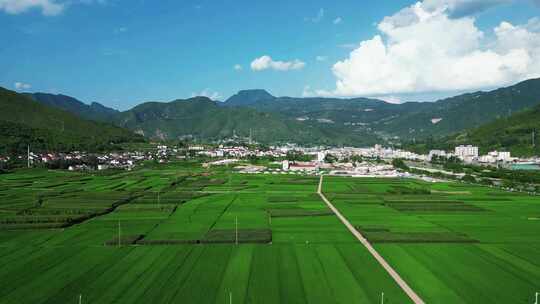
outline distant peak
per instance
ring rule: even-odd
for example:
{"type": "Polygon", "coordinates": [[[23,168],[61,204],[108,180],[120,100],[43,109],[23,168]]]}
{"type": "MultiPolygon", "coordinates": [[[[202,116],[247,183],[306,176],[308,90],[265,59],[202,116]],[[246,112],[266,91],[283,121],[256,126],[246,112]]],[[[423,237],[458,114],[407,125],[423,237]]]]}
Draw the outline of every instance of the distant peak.
{"type": "Polygon", "coordinates": [[[248,90],[242,90],[225,101],[228,105],[251,105],[258,102],[263,101],[268,101],[276,98],[264,89],[250,89],[248,90]]]}
{"type": "Polygon", "coordinates": [[[239,95],[253,95],[255,94],[272,98],[275,97],[272,95],[267,91],[263,89],[249,89],[245,90],[241,90],[236,94],[239,95]]]}

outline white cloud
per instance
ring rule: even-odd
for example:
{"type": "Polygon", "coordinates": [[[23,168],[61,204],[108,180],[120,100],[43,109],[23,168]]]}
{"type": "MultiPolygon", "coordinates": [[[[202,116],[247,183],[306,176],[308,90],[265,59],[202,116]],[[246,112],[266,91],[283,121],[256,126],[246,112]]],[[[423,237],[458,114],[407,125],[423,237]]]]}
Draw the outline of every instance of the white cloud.
{"type": "Polygon", "coordinates": [[[271,69],[278,71],[298,70],[305,67],[305,63],[297,59],[290,61],[274,61],[269,55],[265,55],[255,59],[251,62],[251,69],[254,71],[261,71],[271,69]]]}
{"type": "Polygon", "coordinates": [[[371,98],[382,100],[388,103],[396,104],[400,104],[404,102],[402,100],[400,97],[391,95],[389,96],[381,96],[373,97],[371,98]]]}
{"type": "Polygon", "coordinates": [[[327,60],[327,57],[325,56],[316,56],[316,61],[322,62],[327,60]]]}
{"type": "Polygon", "coordinates": [[[64,10],[65,4],[58,3],[54,0],[0,0],[0,9],[9,14],[20,14],[32,9],[40,9],[43,15],[48,16],[54,16],[60,14],[64,10]]]}
{"type": "Polygon", "coordinates": [[[243,70],[243,69],[242,65],[238,64],[237,64],[233,66],[233,68],[235,71],[239,71],[243,70]]]}
{"type": "Polygon", "coordinates": [[[335,63],[332,70],[336,78],[336,88],[331,91],[317,90],[317,95],[334,96],[382,95],[417,92],[431,92],[478,89],[505,85],[529,78],[540,77],[540,19],[535,18],[523,25],[513,25],[504,21],[492,31],[494,35],[486,35],[476,27],[474,16],[451,17],[450,3],[454,3],[454,11],[458,10],[460,1],[442,1],[426,0],[404,9],[392,16],[384,18],[378,25],[379,34],[369,40],[362,41],[350,54],[348,58],[335,63]],[[446,2],[446,4],[438,7],[428,5],[434,2],[446,2]]]}
{"type": "Polygon", "coordinates": [[[341,17],[337,17],[337,18],[333,20],[333,24],[336,25],[341,24],[343,20],[341,17]]]}
{"type": "Polygon", "coordinates": [[[198,93],[192,93],[191,97],[195,97],[200,96],[209,98],[212,100],[218,100],[223,97],[220,93],[214,91],[213,93],[211,90],[212,89],[206,88],[204,90],[198,93]]]}
{"type": "Polygon", "coordinates": [[[94,4],[105,5],[110,2],[107,0],[0,0],[0,10],[13,15],[24,13],[30,10],[35,9],[40,9],[42,14],[46,16],[55,16],[60,14],[69,6],[75,4],[94,4]]]}
{"type": "Polygon", "coordinates": [[[325,10],[322,8],[320,8],[316,16],[314,17],[309,18],[307,17],[303,19],[306,21],[310,21],[314,23],[317,23],[323,20],[325,14],[325,10]]]}
{"type": "Polygon", "coordinates": [[[424,0],[423,3],[424,8],[429,12],[432,12],[441,8],[445,7],[447,12],[450,17],[457,18],[474,14],[484,11],[488,9],[499,5],[513,2],[515,0],[424,0]]]}
{"type": "Polygon", "coordinates": [[[31,85],[26,83],[20,82],[15,82],[14,84],[14,88],[17,90],[26,90],[31,88],[31,85]]]}

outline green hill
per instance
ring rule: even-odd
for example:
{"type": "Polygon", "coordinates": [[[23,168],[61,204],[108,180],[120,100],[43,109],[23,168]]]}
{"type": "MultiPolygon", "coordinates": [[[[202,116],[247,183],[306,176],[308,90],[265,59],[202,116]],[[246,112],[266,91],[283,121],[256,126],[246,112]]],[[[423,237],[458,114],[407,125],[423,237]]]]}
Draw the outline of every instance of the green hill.
{"type": "Polygon", "coordinates": [[[378,129],[405,139],[435,137],[443,137],[460,131],[478,127],[496,119],[506,117],[520,111],[540,104],[540,79],[531,79],[509,87],[502,88],[487,92],[469,93],[445,99],[432,103],[426,103],[423,107],[407,113],[403,113],[388,121],[378,129]]]}
{"type": "Polygon", "coordinates": [[[275,99],[276,98],[265,90],[259,89],[253,89],[251,90],[242,90],[237,93],[226,100],[225,105],[230,106],[245,106],[254,105],[262,101],[266,101],[275,99]]]}
{"type": "Polygon", "coordinates": [[[346,99],[330,98],[309,98],[275,97],[261,93],[262,90],[242,91],[227,100],[223,105],[246,105],[259,111],[277,113],[292,118],[299,118],[309,120],[325,119],[330,120],[337,124],[350,124],[361,125],[387,137],[397,136],[403,140],[415,139],[424,139],[430,137],[443,137],[467,129],[478,127],[495,119],[508,116],[524,109],[540,104],[540,79],[531,79],[508,87],[486,92],[478,92],[465,94],[433,102],[409,102],[401,104],[391,104],[377,99],[359,98],[346,99]]]}
{"type": "Polygon", "coordinates": [[[251,131],[254,140],[265,143],[290,142],[305,144],[367,145],[377,142],[377,137],[360,127],[343,126],[327,122],[313,121],[299,121],[278,113],[262,112],[246,107],[226,107],[205,97],[197,97],[185,100],[178,100],[167,103],[150,102],[142,104],[117,116],[116,123],[121,126],[125,127],[151,138],[166,139],[175,139],[189,137],[198,139],[211,140],[229,138],[235,135],[242,137],[248,137],[251,131]]]}
{"type": "Polygon", "coordinates": [[[1,125],[0,142],[0,153],[20,151],[23,146],[31,145],[34,151],[41,150],[53,150],[57,151],[72,150],[78,150],[95,151],[115,148],[117,144],[145,140],[140,136],[129,131],[106,123],[101,123],[85,120],[68,112],[41,104],[24,95],[5,89],[0,87],[0,121],[1,125]]]}
{"type": "Polygon", "coordinates": [[[414,150],[425,152],[431,149],[439,148],[448,150],[452,150],[455,146],[465,144],[471,144],[479,146],[481,153],[486,153],[494,150],[505,151],[509,151],[516,156],[527,156],[540,155],[540,137],[538,133],[540,132],[540,104],[532,108],[512,115],[508,117],[500,118],[476,128],[460,132],[438,140],[428,140],[411,146],[414,150]],[[534,136],[535,145],[533,148],[533,134],[534,136]]]}
{"type": "Polygon", "coordinates": [[[88,105],[72,97],[60,94],[36,93],[24,94],[34,100],[46,105],[59,108],[88,120],[104,121],[110,121],[114,115],[118,113],[119,111],[104,106],[98,103],[94,102],[88,105]]]}

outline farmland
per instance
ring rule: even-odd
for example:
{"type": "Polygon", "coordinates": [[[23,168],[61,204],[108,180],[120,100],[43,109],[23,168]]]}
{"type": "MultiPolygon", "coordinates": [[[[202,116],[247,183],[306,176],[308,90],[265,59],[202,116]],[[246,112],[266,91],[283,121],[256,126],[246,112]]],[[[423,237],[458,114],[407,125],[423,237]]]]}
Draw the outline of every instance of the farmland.
{"type": "MultiPolygon", "coordinates": [[[[205,169],[197,162],[179,162],[160,166],[144,167],[136,170],[95,174],[40,170],[21,170],[0,176],[0,303],[76,303],[80,296],[83,303],[241,303],[379,303],[383,291],[385,303],[409,303],[409,299],[393,280],[317,196],[318,177],[291,175],[249,175],[232,173],[226,169],[205,169]]],[[[540,200],[527,196],[467,185],[446,183],[428,184],[412,180],[364,179],[325,177],[323,192],[427,303],[478,303],[487,302],[530,303],[540,284],[540,220],[540,200]]]]}
{"type": "Polygon", "coordinates": [[[540,287],[540,198],[523,194],[509,193],[485,187],[452,183],[427,184],[417,181],[362,179],[350,179],[327,177],[325,181],[324,193],[349,220],[376,248],[422,298],[428,303],[534,303],[534,294],[540,287]]]}

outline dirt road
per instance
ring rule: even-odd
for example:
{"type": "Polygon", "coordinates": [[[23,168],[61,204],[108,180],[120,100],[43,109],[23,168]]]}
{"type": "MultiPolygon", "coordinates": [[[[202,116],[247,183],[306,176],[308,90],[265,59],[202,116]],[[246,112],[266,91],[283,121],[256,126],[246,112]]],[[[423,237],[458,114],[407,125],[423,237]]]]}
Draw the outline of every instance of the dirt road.
{"type": "Polygon", "coordinates": [[[374,248],[363,235],[359,232],[354,227],[325,196],[322,192],[323,175],[321,175],[317,192],[321,198],[333,212],[348,229],[362,244],[390,275],[400,287],[409,297],[415,304],[424,304],[424,302],[400,276],[384,259],[374,248]]]}

